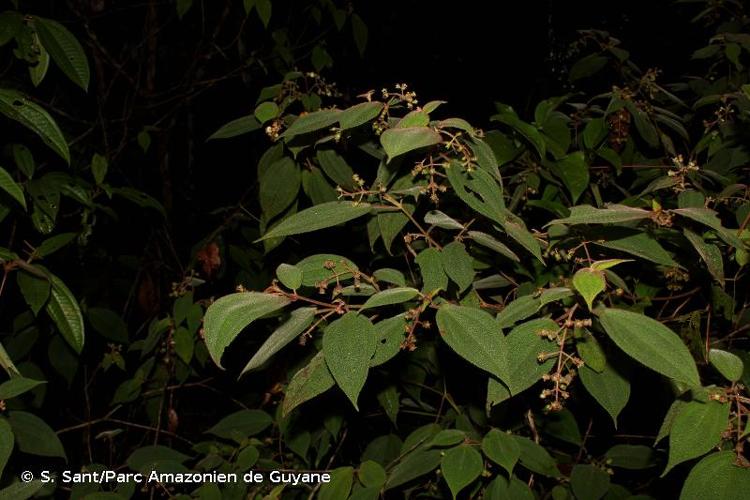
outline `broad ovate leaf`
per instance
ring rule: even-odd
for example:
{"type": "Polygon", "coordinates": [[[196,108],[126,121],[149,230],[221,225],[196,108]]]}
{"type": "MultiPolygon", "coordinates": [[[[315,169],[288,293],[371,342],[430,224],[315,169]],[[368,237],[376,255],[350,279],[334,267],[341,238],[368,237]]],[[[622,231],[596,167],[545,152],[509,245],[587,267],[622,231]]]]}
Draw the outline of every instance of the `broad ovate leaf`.
{"type": "Polygon", "coordinates": [[[700,386],[700,380],[694,359],[680,337],[661,323],[642,314],[615,308],[600,308],[596,312],[605,331],[615,344],[627,354],[644,365],[661,374],[692,387],[700,386]]]}
{"type": "Polygon", "coordinates": [[[581,224],[608,224],[642,220],[650,217],[651,212],[647,210],[616,204],[603,209],[595,208],[589,205],[583,205],[572,207],[569,216],[561,219],[554,220],[546,224],[544,227],[555,224],[566,224],[570,225],[581,224]]]}
{"type": "Polygon", "coordinates": [[[420,295],[420,292],[416,289],[408,287],[397,287],[378,292],[371,296],[363,305],[361,310],[378,307],[397,304],[409,301],[420,295]]]}
{"type": "Polygon", "coordinates": [[[709,350],[709,361],[729,382],[737,382],[742,377],[744,369],[744,363],[740,357],[727,351],[713,348],[709,350]]]}
{"type": "Polygon", "coordinates": [[[745,499],[750,488],[750,469],[736,464],[736,454],[732,451],[720,451],[707,456],[694,466],[684,483],[680,496],[680,500],[705,500],[711,498],[726,500],[741,500],[745,499]]]}
{"type": "Polygon", "coordinates": [[[366,380],[370,364],[370,360],[376,350],[376,334],[373,325],[369,319],[354,312],[349,312],[330,324],[325,330],[323,337],[323,350],[328,368],[336,382],[357,409],[358,407],[357,400],[366,380]]]}
{"type": "Polygon", "coordinates": [[[484,436],[481,446],[485,455],[491,460],[502,467],[511,475],[514,467],[520,456],[520,449],[518,444],[514,438],[509,434],[496,429],[492,429],[484,436]]]}
{"type": "Polygon", "coordinates": [[[366,123],[376,118],[382,110],[384,105],[380,102],[375,101],[371,102],[364,102],[341,111],[338,116],[340,128],[343,130],[351,129],[366,123]]]}
{"type": "Polygon", "coordinates": [[[20,123],[38,135],[43,141],[69,164],[70,156],[68,145],[62,133],[54,119],[41,107],[16,90],[0,89],[0,112],[7,117],[20,123]]]}
{"type": "Polygon", "coordinates": [[[90,71],[87,59],[82,47],[73,34],[57,21],[35,16],[33,24],[40,41],[52,59],[68,78],[85,91],[87,91],[90,78],[90,71]]]}
{"type": "Polygon", "coordinates": [[[25,210],[27,207],[22,187],[16,182],[8,171],[1,167],[0,168],[0,190],[4,191],[19,203],[25,210]]]}
{"type": "Polygon", "coordinates": [[[285,417],[295,408],[301,404],[323,393],[335,385],[335,382],[327,366],[323,351],[320,351],[313,357],[307,365],[295,373],[286,389],[282,409],[282,413],[285,417]]]}
{"type": "Polygon", "coordinates": [[[606,363],[604,367],[601,371],[596,371],[585,364],[579,371],[579,375],[583,385],[589,393],[607,412],[612,418],[615,428],[617,428],[617,419],[620,413],[626,405],[629,399],[630,393],[630,381],[610,365],[606,363]]]}
{"type": "Polygon", "coordinates": [[[294,310],[286,321],[274,331],[253,356],[243,370],[242,375],[246,372],[260,368],[268,360],[288,344],[296,338],[306,329],[311,325],[314,318],[316,309],[313,307],[302,307],[294,310]]]}
{"type": "Polygon", "coordinates": [[[700,456],[706,453],[716,446],[721,440],[722,434],[727,427],[729,417],[730,403],[710,400],[705,402],[693,400],[683,406],[675,417],[669,435],[669,461],[662,475],[666,475],[673,467],[683,462],[700,456]]]}
{"type": "Polygon", "coordinates": [[[469,445],[460,445],[446,451],[441,461],[441,471],[444,478],[449,487],[454,499],[458,496],[459,492],[476,480],[480,475],[483,469],[484,465],[481,454],[473,447],[469,445]]]}
{"type": "Polygon", "coordinates": [[[249,133],[259,129],[261,125],[255,117],[254,115],[247,115],[233,120],[227,123],[214,132],[207,140],[220,139],[226,139],[235,137],[249,133]]]}
{"type": "Polygon", "coordinates": [[[84,346],[84,323],[81,311],[75,296],[59,278],[47,272],[48,277],[51,285],[49,299],[46,305],[46,311],[57,327],[63,337],[70,346],[79,354],[84,346]]]}
{"type": "Polygon", "coordinates": [[[574,287],[584,299],[587,305],[589,310],[592,310],[593,302],[597,295],[605,290],[606,282],[603,272],[592,268],[582,268],[575,273],[572,282],[574,287]]]}
{"type": "Polygon", "coordinates": [[[237,336],[242,330],[254,321],[266,315],[274,312],[286,306],[290,301],[287,297],[256,292],[242,292],[228,295],[221,298],[209,306],[204,317],[204,339],[210,355],[217,366],[222,367],[221,358],[225,349],[237,336]]]}
{"type": "Polygon", "coordinates": [[[381,144],[387,155],[389,161],[396,157],[418,149],[436,145],[441,142],[441,135],[430,127],[408,127],[406,128],[397,128],[389,129],[383,132],[380,138],[381,144]]]}
{"type": "Polygon", "coordinates": [[[506,378],[505,360],[505,339],[500,328],[491,315],[479,309],[449,304],[440,307],[436,316],[438,326],[442,339],[458,354],[469,362],[502,380],[506,378]]]}
{"type": "Polygon", "coordinates": [[[302,286],[303,278],[303,271],[298,266],[282,263],[276,268],[276,275],[280,282],[289,289],[296,290],[302,286]]]}
{"type": "Polygon", "coordinates": [[[262,236],[258,241],[285,236],[300,234],[315,231],[344,223],[362,216],[370,212],[372,206],[367,203],[357,203],[346,201],[336,201],[317,205],[301,211],[283,220],[262,236]]]}
{"type": "Polygon", "coordinates": [[[326,109],[317,111],[299,116],[281,136],[287,141],[295,136],[314,132],[326,129],[338,122],[340,111],[332,109],[326,109]]]}

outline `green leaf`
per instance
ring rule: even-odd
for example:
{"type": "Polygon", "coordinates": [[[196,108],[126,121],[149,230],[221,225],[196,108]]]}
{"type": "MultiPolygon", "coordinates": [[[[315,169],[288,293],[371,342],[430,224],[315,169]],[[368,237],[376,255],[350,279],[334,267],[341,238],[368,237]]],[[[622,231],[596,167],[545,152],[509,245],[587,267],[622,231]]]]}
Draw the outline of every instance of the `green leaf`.
{"type": "Polygon", "coordinates": [[[56,433],[40,418],[30,413],[21,411],[10,411],[8,420],[12,429],[19,450],[29,454],[48,457],[58,457],[66,459],[65,451],[56,433]]]}
{"type": "Polygon", "coordinates": [[[466,434],[464,431],[457,429],[443,429],[434,436],[425,446],[430,447],[446,447],[458,445],[466,440],[466,434]]]}
{"type": "Polygon", "coordinates": [[[631,357],[653,370],[677,381],[685,383],[691,387],[700,386],[700,381],[695,363],[688,349],[676,334],[659,322],[644,315],[620,309],[608,308],[602,308],[596,312],[605,331],[618,347],[631,357]]]}
{"type": "Polygon", "coordinates": [[[34,158],[30,150],[26,146],[19,144],[13,144],[12,149],[13,156],[17,167],[30,179],[33,177],[36,167],[34,158]]]}
{"type": "Polygon", "coordinates": [[[574,287],[581,295],[584,299],[590,311],[593,306],[593,301],[597,295],[605,290],[606,286],[606,281],[603,272],[589,268],[582,268],[577,271],[573,277],[572,283],[574,287]]]}
{"type": "Polygon", "coordinates": [[[723,451],[711,454],[701,460],[691,471],[684,483],[680,496],[680,500],[703,500],[711,498],[726,500],[743,500],[750,489],[750,469],[736,465],[736,454],[732,451],[723,451]]]}
{"type": "Polygon", "coordinates": [[[419,448],[405,456],[402,460],[389,471],[389,476],[385,486],[385,490],[395,488],[415,479],[432,471],[441,463],[442,451],[438,449],[426,449],[419,448]]]}
{"type": "Polygon", "coordinates": [[[603,118],[593,118],[586,125],[583,132],[583,142],[586,148],[593,149],[601,143],[607,135],[607,124],[603,118]]]}
{"type": "Polygon", "coordinates": [[[86,56],[79,42],[64,26],[56,21],[40,17],[34,17],[33,21],[36,32],[42,44],[58,67],[65,73],[68,78],[85,91],[87,91],[90,78],[90,70],[86,56]]]}
{"type": "Polygon", "coordinates": [[[353,278],[353,272],[357,271],[358,267],[350,260],[340,256],[332,254],[317,254],[305,258],[295,265],[302,270],[303,274],[302,286],[314,286],[323,281],[343,281],[353,278]]]}
{"type": "Polygon", "coordinates": [[[267,101],[258,105],[254,111],[254,115],[260,124],[262,124],[277,117],[279,114],[280,110],[278,106],[275,102],[271,101],[267,101]]]}
{"type": "Polygon", "coordinates": [[[247,115],[233,120],[227,123],[214,132],[207,140],[222,139],[232,138],[237,136],[246,134],[252,132],[261,128],[261,124],[257,120],[254,115],[247,115]]]}
{"type": "Polygon", "coordinates": [[[360,464],[357,474],[360,482],[366,487],[380,489],[384,484],[387,478],[386,472],[380,464],[372,460],[366,460],[360,464]]]}
{"type": "Polygon", "coordinates": [[[41,107],[30,100],[18,91],[7,89],[0,89],[0,112],[7,117],[20,123],[38,135],[42,140],[46,144],[69,164],[70,156],[68,145],[62,133],[54,119],[41,107]]]}
{"type": "Polygon", "coordinates": [[[714,230],[720,238],[728,244],[736,248],[743,248],[744,245],[741,239],[733,231],[722,226],[721,220],[718,218],[717,213],[713,210],[705,208],[680,208],[670,211],[704,225],[714,230]]]}
{"type": "Polygon", "coordinates": [[[497,316],[497,323],[502,328],[507,328],[512,326],[518,322],[531,316],[537,312],[541,307],[541,300],[531,295],[524,295],[512,301],[503,308],[497,316]]]}
{"type": "Polygon", "coordinates": [[[377,341],[376,343],[377,347],[374,355],[370,362],[371,367],[380,365],[388,361],[394,357],[400,352],[405,333],[404,329],[407,324],[403,314],[383,320],[375,324],[375,328],[377,341]]]}
{"type": "Polygon", "coordinates": [[[398,287],[380,291],[373,295],[365,302],[360,310],[397,304],[409,301],[418,296],[419,296],[419,291],[413,288],[407,287],[398,287]]]}
{"type": "Polygon", "coordinates": [[[473,241],[502,255],[516,262],[520,262],[520,258],[512,250],[489,234],[476,231],[468,231],[468,235],[473,241]]]}
{"type": "Polygon", "coordinates": [[[331,149],[322,149],[317,152],[316,158],[323,171],[329,177],[338,185],[350,190],[356,190],[357,188],[353,179],[354,173],[352,169],[340,155],[335,151],[331,149]]]}
{"type": "Polygon", "coordinates": [[[178,451],[166,446],[160,445],[148,445],[137,449],[130,454],[126,461],[127,466],[133,470],[145,473],[149,473],[153,470],[157,470],[159,464],[168,463],[172,463],[181,464],[190,458],[190,457],[178,451]]]}
{"type": "MultiPolygon", "coordinates": [[[[0,418],[0,476],[1,476],[6,466],[14,448],[14,435],[11,427],[7,419],[3,418],[0,418]]],[[[16,497],[5,497],[11,499],[16,497]]],[[[2,496],[2,492],[0,490],[0,496],[2,496]]]]}
{"type": "Polygon", "coordinates": [[[24,196],[22,187],[14,181],[10,173],[0,166],[0,190],[4,191],[14,199],[26,210],[27,208],[26,201],[24,196]]]}
{"type": "MultiPolygon", "coordinates": [[[[377,215],[377,224],[380,231],[380,235],[383,239],[383,244],[386,250],[390,255],[391,251],[391,246],[396,238],[409,222],[409,218],[401,212],[394,212],[390,213],[382,213],[377,215]]],[[[413,205],[403,204],[409,213],[411,213],[415,210],[413,205]]]]}
{"type": "Polygon", "coordinates": [[[105,308],[101,308],[89,307],[86,311],[86,315],[94,330],[104,337],[117,343],[128,344],[128,331],[127,326],[121,317],[113,311],[105,308]]]}
{"type": "Polygon", "coordinates": [[[555,322],[547,318],[540,318],[523,323],[515,327],[505,338],[505,366],[506,374],[502,381],[509,390],[511,395],[516,395],[530,387],[540,380],[544,374],[548,372],[554,363],[554,358],[541,363],[537,360],[540,353],[556,350],[557,346],[552,342],[540,335],[545,331],[556,332],[559,328],[555,322]]]}
{"type": "Polygon", "coordinates": [[[610,476],[603,468],[589,464],[576,464],[572,470],[570,478],[571,489],[578,500],[598,500],[606,494],[610,486],[610,476]]]}
{"type": "Polygon", "coordinates": [[[578,354],[584,362],[586,366],[599,373],[605,369],[606,365],[606,357],[597,339],[589,332],[584,330],[583,337],[576,342],[576,347],[578,354]]]}
{"type": "Polygon", "coordinates": [[[606,452],[607,464],[614,467],[632,470],[639,470],[651,467],[656,464],[655,459],[656,454],[651,446],[620,444],[612,447],[606,452]]]}
{"type": "Polygon", "coordinates": [[[368,36],[368,30],[367,26],[358,14],[353,13],[351,17],[352,29],[354,40],[360,56],[364,54],[366,47],[368,36]]]}
{"type": "Polygon", "coordinates": [[[39,480],[35,480],[27,483],[20,481],[12,484],[9,486],[0,490],[0,498],[10,500],[26,500],[35,496],[45,485],[45,483],[39,480]]]}
{"type": "Polygon", "coordinates": [[[258,241],[285,236],[300,234],[315,231],[344,223],[362,216],[370,212],[371,206],[367,203],[356,203],[348,201],[337,201],[320,204],[301,211],[283,220],[257,240],[258,241]]]}
{"type": "Polygon", "coordinates": [[[322,483],[320,490],[316,498],[319,500],[338,500],[348,498],[353,482],[354,469],[350,466],[335,468],[330,473],[330,482],[322,483]]]}
{"type": "Polygon", "coordinates": [[[276,311],[289,304],[290,300],[283,296],[254,292],[242,292],[224,296],[209,306],[206,312],[204,320],[204,335],[206,347],[214,362],[217,366],[222,367],[221,362],[222,355],[227,346],[233,341],[242,330],[254,321],[266,315],[276,311]]]}
{"type": "Polygon", "coordinates": [[[434,130],[428,127],[409,127],[407,128],[395,128],[389,129],[383,132],[380,137],[381,144],[387,155],[389,161],[399,156],[415,150],[439,144],[442,140],[440,134],[434,130]]]}
{"type": "Polygon", "coordinates": [[[334,386],[335,382],[328,368],[324,357],[324,353],[320,351],[313,357],[307,365],[295,373],[286,389],[282,409],[282,413],[285,417],[295,408],[301,404],[323,393],[334,386]]]}
{"type": "Polygon", "coordinates": [[[46,384],[46,381],[35,380],[33,379],[21,377],[14,377],[0,385],[0,400],[7,400],[20,395],[42,384],[46,384]]]}
{"type": "Polygon", "coordinates": [[[77,237],[77,233],[60,233],[45,240],[36,248],[35,252],[36,256],[41,258],[50,255],[72,242],[77,237]]]}
{"type": "Polygon", "coordinates": [[[659,144],[659,136],[656,128],[650,118],[649,115],[640,109],[633,103],[626,100],[625,105],[632,117],[635,127],[639,134],[650,147],[657,147],[659,144]]]}
{"type": "Polygon", "coordinates": [[[512,476],[513,469],[520,456],[520,448],[516,440],[509,434],[496,429],[491,429],[483,438],[481,446],[484,453],[487,457],[507,471],[509,476],[512,476]]]}
{"type": "Polygon", "coordinates": [[[705,242],[703,238],[686,228],[682,232],[705,263],[708,271],[722,286],[724,282],[724,270],[722,253],[716,245],[705,242]]]}
{"type": "Polygon", "coordinates": [[[616,235],[619,237],[612,239],[605,236],[604,240],[594,239],[592,243],[608,248],[621,251],[655,263],[671,267],[678,267],[678,265],[667,251],[650,235],[644,232],[635,232],[624,235],[616,235]]]}
{"type": "Polygon", "coordinates": [[[445,229],[462,230],[465,228],[460,223],[444,213],[438,210],[434,210],[427,212],[423,220],[427,224],[439,227],[445,229]]]}
{"type": "Polygon", "coordinates": [[[293,310],[287,322],[286,321],[274,331],[256,352],[242,371],[241,375],[249,371],[256,370],[266,363],[268,360],[301,334],[306,329],[311,325],[314,318],[316,309],[313,307],[304,307],[293,310]]]}
{"type": "Polygon", "coordinates": [[[367,378],[370,359],[376,350],[376,334],[371,321],[367,318],[354,312],[349,312],[329,325],[325,330],[323,337],[323,351],[325,355],[326,363],[335,381],[350,400],[356,409],[358,409],[357,400],[367,378]]]}
{"type": "Polygon", "coordinates": [[[331,109],[326,109],[317,111],[299,116],[281,136],[287,141],[296,136],[327,129],[336,123],[339,119],[340,111],[331,109]]]}
{"type": "Polygon", "coordinates": [[[282,263],[276,268],[276,275],[280,282],[289,289],[296,290],[302,286],[303,278],[303,271],[298,266],[282,263]]]}
{"type": "MultiPolygon", "coordinates": [[[[395,426],[397,426],[397,419],[400,402],[400,393],[395,385],[390,385],[377,393],[377,399],[384,411],[386,415],[393,424],[395,426]]],[[[370,366],[373,366],[372,360],[370,366]]]]}
{"type": "Polygon", "coordinates": [[[458,285],[459,291],[462,292],[470,286],[474,279],[473,260],[466,250],[462,242],[454,241],[447,245],[442,249],[441,256],[443,267],[449,278],[458,285]]]}
{"type": "Polygon", "coordinates": [[[595,74],[605,67],[608,62],[608,58],[598,54],[590,54],[575,62],[571,68],[569,74],[570,81],[574,82],[581,79],[589,77],[595,74]]]}
{"type": "Polygon", "coordinates": [[[273,422],[272,417],[262,410],[252,409],[244,409],[226,416],[205,432],[226,439],[232,439],[241,442],[246,438],[257,434],[269,427],[273,422]]]}
{"type": "Polygon", "coordinates": [[[92,174],[97,185],[101,185],[105,179],[108,169],[108,163],[107,159],[103,156],[96,153],[92,156],[91,166],[92,174]]]}
{"type": "Polygon", "coordinates": [[[721,440],[722,434],[727,427],[729,416],[730,404],[710,400],[706,402],[690,401],[682,407],[676,416],[672,425],[669,436],[669,461],[661,477],[666,475],[673,467],[683,462],[700,456],[706,453],[716,446],[721,440]]]}
{"type": "Polygon", "coordinates": [[[259,18],[263,24],[266,29],[270,21],[272,10],[272,5],[271,0],[255,0],[255,7],[259,18]]]}
{"type": "Polygon", "coordinates": [[[440,251],[434,248],[427,248],[418,254],[415,260],[419,267],[423,283],[422,292],[428,294],[438,290],[447,290],[448,284],[448,277],[443,267],[443,263],[440,251]]]}
{"type": "Polygon", "coordinates": [[[195,346],[194,335],[186,328],[181,326],[176,328],[173,334],[174,349],[176,354],[184,363],[189,365],[193,357],[195,346]]]}
{"type": "Polygon", "coordinates": [[[480,453],[473,447],[469,445],[460,445],[445,452],[441,462],[441,471],[444,478],[450,489],[454,499],[457,498],[459,492],[472,483],[479,477],[483,469],[483,461],[480,453]]]}
{"type": "Polygon", "coordinates": [[[539,242],[527,228],[521,219],[508,212],[505,217],[498,221],[505,232],[512,238],[532,254],[540,262],[544,265],[544,260],[542,256],[539,242]]]}
{"type": "Polygon", "coordinates": [[[552,170],[563,182],[571,194],[571,200],[574,205],[589,185],[589,175],[588,166],[583,152],[578,151],[563,158],[555,163],[552,170]]]}
{"type": "Polygon", "coordinates": [[[530,471],[550,477],[560,477],[561,475],[556,465],[555,461],[544,448],[527,437],[515,435],[513,437],[519,446],[520,452],[520,464],[530,471]]]}
{"type": "Polygon", "coordinates": [[[630,395],[630,382],[614,368],[607,363],[604,368],[598,372],[588,366],[584,365],[579,371],[579,375],[584,386],[589,393],[609,414],[612,418],[615,428],[617,428],[617,419],[620,413],[627,403],[630,395]]]}
{"type": "Polygon", "coordinates": [[[341,111],[339,115],[339,125],[342,130],[346,130],[360,126],[376,118],[381,112],[384,106],[382,102],[373,101],[375,102],[363,102],[341,111]]]}
{"type": "Polygon", "coordinates": [[[546,153],[546,148],[544,139],[537,128],[521,120],[512,108],[503,105],[500,113],[491,117],[491,121],[498,121],[511,127],[527,140],[534,148],[540,158],[544,158],[546,153]]]}
{"type": "Polygon", "coordinates": [[[744,364],[741,358],[729,352],[713,348],[709,350],[709,360],[712,366],[718,370],[725,378],[731,382],[736,382],[740,380],[744,371],[744,364]]]}
{"type": "Polygon", "coordinates": [[[57,277],[47,272],[51,287],[49,300],[46,305],[46,311],[57,327],[63,337],[66,341],[77,353],[81,353],[84,343],[84,324],[83,317],[76,298],[63,282],[57,277]]]}
{"type": "Polygon", "coordinates": [[[504,365],[505,353],[505,340],[500,328],[491,315],[481,310],[467,307],[445,304],[439,308],[436,318],[442,339],[459,355],[476,366],[503,380],[507,373],[504,365]]]}
{"type": "Polygon", "coordinates": [[[413,110],[405,115],[403,118],[401,118],[395,126],[395,128],[402,128],[425,127],[429,124],[429,114],[421,110],[413,110]]]}
{"type": "Polygon", "coordinates": [[[176,5],[177,14],[179,19],[182,19],[187,12],[189,11],[193,4],[193,0],[177,0],[176,5]]]}
{"type": "Polygon", "coordinates": [[[406,280],[404,275],[401,271],[391,268],[381,268],[373,272],[373,276],[380,282],[384,282],[402,287],[406,286],[406,280]]]}
{"type": "Polygon", "coordinates": [[[284,157],[273,163],[263,174],[260,178],[260,188],[259,199],[265,220],[270,220],[283,212],[297,197],[301,183],[301,174],[299,166],[290,157],[284,157]]]}
{"type": "MultiPolygon", "coordinates": [[[[536,496],[529,487],[526,482],[522,481],[514,476],[509,480],[500,475],[496,475],[494,479],[488,485],[482,498],[486,500],[536,500],[536,496]]],[[[553,495],[554,500],[558,500],[553,495]]]]}
{"type": "Polygon", "coordinates": [[[36,316],[49,298],[51,289],[51,285],[48,280],[19,269],[16,275],[16,279],[25,301],[29,306],[36,316]]]}
{"type": "Polygon", "coordinates": [[[618,223],[645,219],[650,217],[651,212],[646,210],[616,204],[604,209],[595,208],[589,205],[580,205],[571,208],[569,217],[554,220],[544,225],[545,227],[556,224],[566,224],[570,225],[583,224],[605,224],[618,223]]]}

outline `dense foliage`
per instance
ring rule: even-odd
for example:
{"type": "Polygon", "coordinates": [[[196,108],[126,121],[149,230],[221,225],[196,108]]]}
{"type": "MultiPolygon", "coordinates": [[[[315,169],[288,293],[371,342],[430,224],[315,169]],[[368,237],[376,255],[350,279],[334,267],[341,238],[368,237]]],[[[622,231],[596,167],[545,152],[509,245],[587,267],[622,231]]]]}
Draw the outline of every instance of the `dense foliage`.
{"type": "Polygon", "coordinates": [[[0,14],[0,46],[9,65],[0,82],[3,148],[0,164],[1,364],[9,377],[0,386],[0,469],[6,498],[62,494],[80,498],[129,498],[143,494],[197,498],[577,498],[744,498],[750,482],[746,443],[750,427],[749,191],[750,39],[747,14],[737,2],[690,2],[697,23],[714,33],[705,45],[693,47],[691,66],[681,80],[665,83],[658,68],[641,68],[620,41],[603,31],[583,31],[569,50],[564,87],[570,92],[540,102],[526,113],[500,102],[483,129],[448,113],[445,101],[426,100],[405,82],[350,97],[320,74],[335,63],[335,46],[364,53],[369,30],[354,9],[326,0],[285,8],[316,26],[274,25],[280,2],[246,0],[217,14],[190,0],[169,4],[168,25],[211,20],[215,28],[171,64],[185,64],[185,79],[161,89],[153,77],[160,60],[155,40],[164,6],[146,8],[147,39],[122,60],[101,43],[89,23],[98,13],[71,9],[84,23],[78,37],[49,13],[25,13],[23,4],[0,14]],[[244,141],[260,152],[234,206],[197,204],[213,225],[188,228],[189,242],[172,239],[190,209],[175,194],[169,163],[169,135],[185,132],[195,142],[224,145],[244,141]],[[165,472],[330,471],[332,481],[297,483],[44,482],[43,470],[165,472]],[[227,124],[197,139],[176,124],[184,117],[192,124],[191,100],[226,78],[264,81],[249,115],[222,108],[227,124]],[[224,76],[213,73],[212,57],[226,57],[229,49],[240,53],[241,66],[224,76]],[[108,100],[117,84],[128,89],[124,109],[108,100]],[[93,84],[96,70],[96,103],[81,98],[93,84]],[[131,116],[140,101],[153,115],[131,116]],[[18,481],[29,470],[36,480],[18,481]]]}

